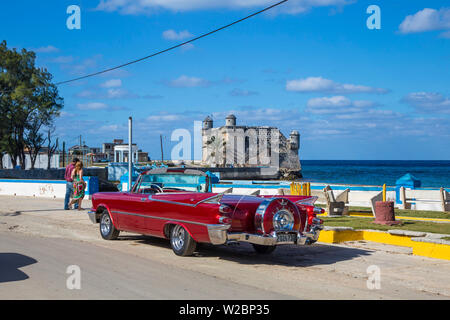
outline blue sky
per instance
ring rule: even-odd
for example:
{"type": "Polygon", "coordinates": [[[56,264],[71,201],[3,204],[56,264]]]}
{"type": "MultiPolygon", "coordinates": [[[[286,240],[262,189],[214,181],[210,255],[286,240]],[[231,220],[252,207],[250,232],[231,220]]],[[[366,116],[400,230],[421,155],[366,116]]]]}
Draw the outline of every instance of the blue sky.
{"type": "MultiPolygon", "coordinates": [[[[160,156],[159,135],[163,134],[167,154],[173,145],[170,134],[177,128],[193,129],[193,122],[203,120],[208,114],[213,116],[215,126],[223,125],[226,114],[235,113],[238,124],[278,126],[286,136],[293,129],[301,133],[300,159],[450,159],[450,7],[446,1],[403,1],[291,0],[272,12],[261,15],[196,42],[192,45],[107,74],[59,86],[60,94],[65,100],[65,107],[57,123],[57,135],[68,145],[75,145],[80,134],[89,146],[98,146],[115,138],[127,138],[127,120],[130,115],[135,120],[134,141],[154,159],[160,156]],[[381,30],[368,30],[366,8],[373,3],[381,8],[381,30]]],[[[37,52],[37,65],[48,68],[56,83],[142,57],[241,18],[275,2],[267,0],[228,1],[204,0],[63,0],[31,1],[17,0],[3,5],[0,14],[0,40],[6,39],[9,47],[33,49],[37,52]],[[66,27],[67,7],[74,4],[81,7],[81,30],[70,30],[66,27]]]]}

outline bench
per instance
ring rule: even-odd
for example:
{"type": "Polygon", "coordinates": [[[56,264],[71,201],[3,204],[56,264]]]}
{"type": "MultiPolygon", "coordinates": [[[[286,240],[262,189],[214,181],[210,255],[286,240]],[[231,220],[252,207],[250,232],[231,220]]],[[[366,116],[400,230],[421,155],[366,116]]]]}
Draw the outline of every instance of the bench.
{"type": "Polygon", "coordinates": [[[436,210],[445,212],[450,210],[450,194],[443,187],[438,190],[421,190],[407,189],[401,186],[400,191],[400,199],[401,203],[400,208],[403,209],[426,210],[436,210]]]}
{"type": "Polygon", "coordinates": [[[351,189],[348,188],[338,194],[335,195],[334,192],[328,184],[323,190],[326,200],[327,211],[328,215],[348,215],[348,206],[345,204],[348,204],[348,194],[351,189]]]}

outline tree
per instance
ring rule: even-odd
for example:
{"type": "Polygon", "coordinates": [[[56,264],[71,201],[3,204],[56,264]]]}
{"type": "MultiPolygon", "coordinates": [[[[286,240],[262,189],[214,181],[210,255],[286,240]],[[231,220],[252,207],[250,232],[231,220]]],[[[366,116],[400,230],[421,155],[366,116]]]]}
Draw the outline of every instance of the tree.
{"type": "Polygon", "coordinates": [[[56,140],[54,144],[52,144],[52,140],[51,137],[55,130],[55,128],[53,127],[49,127],[47,131],[47,140],[48,144],[47,155],[47,169],[50,169],[51,163],[51,158],[58,148],[59,140],[57,137],[56,140]]]}
{"type": "Polygon", "coordinates": [[[27,131],[25,142],[28,148],[28,152],[30,157],[31,165],[31,169],[34,169],[36,160],[39,153],[45,141],[45,139],[43,135],[40,131],[42,124],[38,119],[34,119],[30,125],[27,131]]]}
{"type": "Polygon", "coordinates": [[[63,99],[59,96],[57,88],[51,81],[53,76],[45,69],[40,69],[35,66],[35,53],[24,49],[19,52],[14,49],[8,49],[5,40],[0,45],[0,152],[7,152],[10,156],[14,167],[19,159],[21,167],[25,170],[25,147],[31,148],[27,145],[28,139],[39,141],[39,133],[36,128],[52,125],[63,106],[63,99]]]}

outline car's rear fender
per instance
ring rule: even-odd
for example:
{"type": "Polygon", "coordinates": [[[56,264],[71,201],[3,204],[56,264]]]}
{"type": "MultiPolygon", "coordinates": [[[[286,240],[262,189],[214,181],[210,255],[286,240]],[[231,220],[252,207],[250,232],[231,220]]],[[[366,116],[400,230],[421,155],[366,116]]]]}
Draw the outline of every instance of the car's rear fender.
{"type": "Polygon", "coordinates": [[[185,223],[184,223],[177,221],[170,221],[172,220],[168,221],[164,224],[164,230],[163,228],[164,236],[168,239],[170,239],[170,231],[173,226],[178,225],[182,226],[196,242],[200,242],[199,241],[198,237],[196,237],[189,226],[185,223]]]}

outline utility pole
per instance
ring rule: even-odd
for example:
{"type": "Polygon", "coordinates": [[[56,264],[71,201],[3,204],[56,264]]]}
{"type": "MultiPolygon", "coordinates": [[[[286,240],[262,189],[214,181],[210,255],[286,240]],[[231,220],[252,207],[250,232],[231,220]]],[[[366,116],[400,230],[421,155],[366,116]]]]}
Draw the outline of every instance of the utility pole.
{"type": "Polygon", "coordinates": [[[63,167],[65,167],[65,141],[63,141],[63,148],[62,157],[63,167]]]}
{"type": "Polygon", "coordinates": [[[163,163],[164,158],[163,151],[163,145],[162,138],[162,134],[160,134],[160,138],[161,154],[161,162],[163,163]]]}
{"type": "Polygon", "coordinates": [[[131,191],[132,181],[132,118],[130,115],[128,123],[129,125],[129,143],[128,162],[128,191],[131,191]]]}

